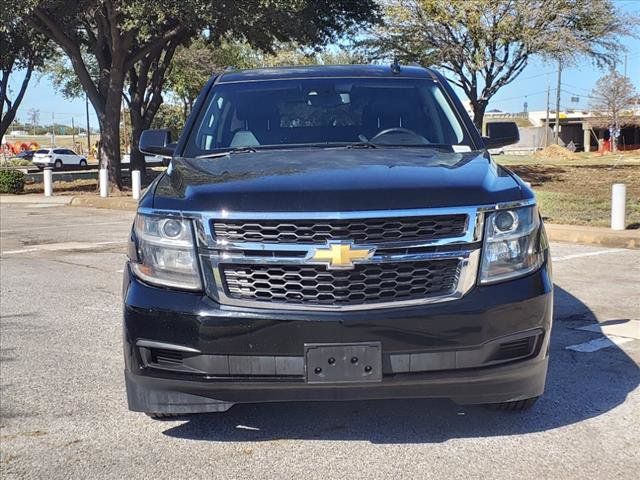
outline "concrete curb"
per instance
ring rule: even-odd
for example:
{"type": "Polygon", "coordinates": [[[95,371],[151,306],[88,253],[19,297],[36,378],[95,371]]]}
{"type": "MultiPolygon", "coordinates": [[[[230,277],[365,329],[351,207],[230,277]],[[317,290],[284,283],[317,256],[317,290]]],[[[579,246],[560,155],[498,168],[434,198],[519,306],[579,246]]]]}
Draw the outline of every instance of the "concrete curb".
{"type": "Polygon", "coordinates": [[[608,247],[619,248],[640,249],[640,230],[627,230],[617,231],[600,227],[583,226],[552,224],[547,223],[545,225],[548,236],[551,241],[601,245],[608,247]]]}
{"type": "Polygon", "coordinates": [[[67,205],[71,203],[73,198],[72,196],[57,196],[45,197],[41,194],[23,194],[19,195],[0,195],[0,204],[22,204],[26,203],[43,204],[48,204],[67,205]]]}
{"type": "Polygon", "coordinates": [[[76,196],[71,199],[70,206],[95,208],[114,209],[118,210],[135,211],[138,205],[138,201],[130,197],[109,197],[105,198],[94,196],[76,196]]]}

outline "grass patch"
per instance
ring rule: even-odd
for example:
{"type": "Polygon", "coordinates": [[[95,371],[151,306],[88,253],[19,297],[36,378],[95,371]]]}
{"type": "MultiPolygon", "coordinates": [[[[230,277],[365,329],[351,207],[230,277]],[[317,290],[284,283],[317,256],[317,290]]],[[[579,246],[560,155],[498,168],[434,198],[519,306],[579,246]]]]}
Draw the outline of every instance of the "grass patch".
{"type": "MultiPolygon", "coordinates": [[[[553,223],[609,227],[611,203],[610,198],[596,197],[571,193],[547,191],[537,189],[536,194],[541,212],[546,221],[553,223]]],[[[640,201],[636,200],[627,203],[627,222],[628,228],[640,228],[640,201]]]]}
{"type": "MultiPolygon", "coordinates": [[[[54,194],[73,195],[91,193],[96,194],[98,190],[98,183],[96,179],[81,179],[73,181],[53,181],[53,188],[54,194]]],[[[24,193],[44,193],[44,185],[41,181],[36,183],[30,183],[25,186],[24,193]]]]}
{"type": "Polygon", "coordinates": [[[528,163],[508,166],[520,177],[531,184],[537,196],[542,214],[551,223],[599,226],[610,226],[611,190],[613,183],[624,183],[627,188],[627,228],[640,228],[640,165],[621,164],[613,165],[576,165],[528,163]]]}

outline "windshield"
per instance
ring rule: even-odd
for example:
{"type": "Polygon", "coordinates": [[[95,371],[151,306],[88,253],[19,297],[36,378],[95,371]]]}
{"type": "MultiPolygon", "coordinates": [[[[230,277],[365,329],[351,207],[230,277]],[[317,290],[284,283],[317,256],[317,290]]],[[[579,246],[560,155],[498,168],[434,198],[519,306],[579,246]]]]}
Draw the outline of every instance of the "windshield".
{"type": "Polygon", "coordinates": [[[205,102],[185,147],[184,156],[193,157],[225,149],[257,149],[263,147],[322,146],[337,144],[356,144],[396,146],[437,146],[450,148],[456,145],[470,146],[470,141],[462,125],[438,84],[430,79],[396,78],[309,78],[301,79],[224,83],[217,84],[205,102]]]}

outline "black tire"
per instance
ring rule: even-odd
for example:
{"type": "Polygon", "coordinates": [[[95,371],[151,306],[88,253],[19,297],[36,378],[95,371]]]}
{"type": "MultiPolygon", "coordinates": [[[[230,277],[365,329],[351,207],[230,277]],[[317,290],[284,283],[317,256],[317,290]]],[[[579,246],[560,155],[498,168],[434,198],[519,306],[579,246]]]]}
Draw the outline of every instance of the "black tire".
{"type": "Polygon", "coordinates": [[[82,167],[86,167],[87,165],[87,161],[85,159],[81,159],[79,162],[79,166],[82,167]]]}
{"type": "Polygon", "coordinates": [[[178,414],[160,413],[152,413],[146,412],[145,415],[146,415],[152,419],[157,420],[168,420],[183,416],[183,415],[178,414]]]}
{"type": "Polygon", "coordinates": [[[517,401],[505,402],[493,404],[489,404],[486,406],[494,410],[503,411],[519,412],[523,412],[530,409],[537,401],[540,397],[533,397],[531,398],[525,399],[517,401]]]}
{"type": "Polygon", "coordinates": [[[63,165],[63,162],[59,159],[57,159],[54,164],[54,168],[57,169],[62,169],[63,165]]]}

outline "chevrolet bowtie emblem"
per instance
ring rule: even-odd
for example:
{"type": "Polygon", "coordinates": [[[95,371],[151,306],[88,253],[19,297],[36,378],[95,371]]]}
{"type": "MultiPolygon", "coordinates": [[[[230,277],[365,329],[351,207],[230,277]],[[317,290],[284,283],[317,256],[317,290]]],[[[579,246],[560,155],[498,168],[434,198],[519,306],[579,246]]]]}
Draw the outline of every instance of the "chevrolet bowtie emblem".
{"type": "Polygon", "coordinates": [[[325,248],[317,248],[309,259],[313,263],[321,263],[326,264],[328,269],[353,269],[356,262],[367,260],[373,255],[375,248],[354,248],[354,245],[350,243],[331,243],[325,248]]]}

